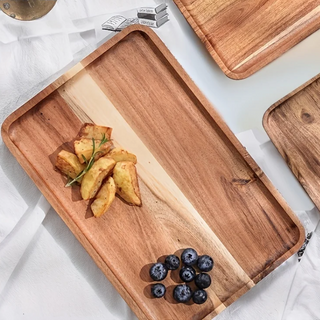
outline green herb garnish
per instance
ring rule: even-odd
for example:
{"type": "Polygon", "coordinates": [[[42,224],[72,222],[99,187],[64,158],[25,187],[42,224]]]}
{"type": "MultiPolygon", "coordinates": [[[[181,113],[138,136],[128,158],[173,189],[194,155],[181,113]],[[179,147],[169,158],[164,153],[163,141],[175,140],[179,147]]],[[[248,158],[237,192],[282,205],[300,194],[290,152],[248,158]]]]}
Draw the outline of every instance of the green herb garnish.
{"type": "MultiPolygon", "coordinates": [[[[87,165],[85,169],[84,169],[78,174],[76,178],[68,182],[65,186],[65,187],[69,187],[73,185],[75,182],[79,181],[81,177],[85,175],[91,168],[93,165],[95,161],[95,156],[103,151],[95,151],[95,140],[96,139],[92,138],[92,145],[93,147],[92,154],[89,160],[82,154],[82,157],[86,165],[87,165]]],[[[102,139],[98,147],[98,149],[104,144],[109,141],[105,136],[105,134],[103,134],[102,139]]]]}

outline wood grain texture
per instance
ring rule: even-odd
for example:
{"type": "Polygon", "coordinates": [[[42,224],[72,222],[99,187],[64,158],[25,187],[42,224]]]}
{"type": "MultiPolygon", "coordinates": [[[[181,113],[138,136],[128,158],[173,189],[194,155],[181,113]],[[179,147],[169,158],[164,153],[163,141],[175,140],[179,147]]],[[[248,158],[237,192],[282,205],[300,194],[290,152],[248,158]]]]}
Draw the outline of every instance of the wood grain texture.
{"type": "Polygon", "coordinates": [[[140,319],[200,319],[214,317],[300,248],[305,237],[302,226],[278,193],[174,58],[152,31],[146,28],[134,26],[127,29],[99,48],[68,73],[12,114],[2,126],[3,139],[11,151],[68,226],[140,319]],[[139,179],[143,204],[141,208],[127,206],[117,198],[107,213],[99,219],[93,218],[88,202],[80,200],[79,190],[64,188],[64,178],[53,167],[57,153],[63,148],[72,151],[72,143],[83,121],[92,121],[98,124],[113,127],[114,143],[127,149],[137,155],[139,179]],[[177,304],[172,299],[173,286],[177,283],[177,273],[173,272],[164,282],[169,287],[165,299],[150,299],[150,282],[148,267],[166,254],[179,253],[185,247],[195,247],[199,253],[213,255],[216,265],[211,273],[213,283],[208,292],[209,300],[201,306],[177,304]]]}
{"type": "Polygon", "coordinates": [[[295,0],[219,0],[215,1],[207,0],[174,0],[178,7],[224,73],[229,77],[235,79],[243,79],[253,74],[291,48],[320,27],[320,0],[312,0],[303,1],[295,0]]]}
{"type": "Polygon", "coordinates": [[[320,210],[320,150],[319,146],[320,128],[320,74],[269,108],[264,115],[263,124],[269,136],[292,171],[310,197],[320,210]]]}

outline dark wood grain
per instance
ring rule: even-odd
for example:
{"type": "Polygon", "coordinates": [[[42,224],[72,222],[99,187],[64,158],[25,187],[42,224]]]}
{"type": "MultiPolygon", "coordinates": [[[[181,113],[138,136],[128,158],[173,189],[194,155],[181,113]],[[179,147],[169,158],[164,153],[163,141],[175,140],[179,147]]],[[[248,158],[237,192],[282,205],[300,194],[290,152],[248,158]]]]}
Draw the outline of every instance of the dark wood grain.
{"type": "Polygon", "coordinates": [[[225,74],[233,79],[243,79],[254,73],[281,55],[320,27],[320,4],[318,0],[308,0],[302,2],[298,0],[220,0],[216,1],[206,0],[174,0],[190,24],[225,74]]]}
{"type": "Polygon", "coordinates": [[[319,146],[320,128],[320,74],[313,79],[299,88],[277,103],[269,108],[265,114],[263,124],[270,138],[277,148],[288,165],[317,207],[320,209],[320,193],[319,189],[320,183],[320,150],[319,146]]]}
{"type": "Polygon", "coordinates": [[[304,239],[303,228],[281,197],[205,98],[153,32],[146,28],[130,27],[98,49],[78,65],[10,116],[2,126],[2,134],[6,144],[52,205],[140,319],[198,319],[214,317],[300,248],[304,239]],[[114,142],[135,153],[138,158],[138,171],[143,203],[141,208],[127,206],[117,198],[108,212],[100,219],[93,218],[87,202],[80,200],[79,190],[64,188],[64,178],[54,168],[53,164],[60,149],[72,149],[72,142],[83,121],[91,121],[114,128],[113,135],[114,142]],[[214,257],[215,265],[212,275],[213,284],[208,290],[209,300],[201,306],[177,304],[172,300],[172,290],[177,278],[174,274],[164,280],[169,289],[165,299],[151,299],[148,267],[164,255],[181,252],[185,247],[195,247],[201,255],[205,253],[214,257]]]}

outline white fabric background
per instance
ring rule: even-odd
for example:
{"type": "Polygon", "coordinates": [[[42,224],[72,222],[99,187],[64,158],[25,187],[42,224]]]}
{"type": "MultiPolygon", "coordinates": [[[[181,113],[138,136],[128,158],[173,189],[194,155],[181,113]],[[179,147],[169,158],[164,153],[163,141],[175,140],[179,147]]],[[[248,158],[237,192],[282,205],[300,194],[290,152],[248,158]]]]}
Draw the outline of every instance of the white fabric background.
{"type": "MultiPolygon", "coordinates": [[[[297,256],[291,258],[215,319],[222,320],[244,320],[269,319],[281,320],[320,319],[318,297],[320,293],[320,284],[318,279],[320,235],[318,226],[319,214],[263,132],[261,121],[264,111],[273,103],[315,75],[320,72],[320,33],[316,32],[280,58],[251,77],[241,81],[229,80],[219,69],[172,2],[168,0],[170,21],[156,31],[158,35],[224,118],[228,124],[301,219],[308,231],[316,230],[301,262],[297,264],[297,256]]],[[[135,319],[134,315],[119,295],[43,197],[0,140],[0,319],[135,319]]],[[[53,10],[44,18],[33,22],[18,22],[0,13],[0,124],[12,112],[103,42],[113,34],[101,30],[101,24],[115,13],[131,14],[136,7],[159,2],[150,0],[59,0],[53,10]]]]}

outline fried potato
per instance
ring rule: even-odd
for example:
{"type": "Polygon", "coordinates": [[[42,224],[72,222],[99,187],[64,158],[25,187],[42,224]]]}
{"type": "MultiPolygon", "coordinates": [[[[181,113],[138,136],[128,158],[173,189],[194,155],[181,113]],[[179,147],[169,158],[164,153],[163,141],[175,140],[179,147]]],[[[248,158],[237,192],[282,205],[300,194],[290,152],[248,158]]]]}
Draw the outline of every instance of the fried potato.
{"type": "Polygon", "coordinates": [[[116,187],[114,181],[114,179],[110,176],[105,183],[104,182],[101,188],[97,194],[95,199],[91,205],[91,208],[93,213],[95,217],[99,217],[105,213],[108,210],[115,198],[116,191],[116,187]]]}
{"type": "Polygon", "coordinates": [[[116,163],[112,158],[103,157],[94,162],[91,168],[83,177],[80,190],[82,198],[86,200],[93,198],[96,194],[100,187],[103,181],[112,170],[116,163]]]}
{"type": "Polygon", "coordinates": [[[119,161],[115,166],[113,172],[113,177],[115,184],[117,188],[117,194],[128,203],[137,206],[141,206],[141,196],[140,192],[135,164],[129,161],[119,161]]]}
{"type": "MultiPolygon", "coordinates": [[[[93,149],[93,143],[92,139],[86,138],[82,138],[79,140],[75,140],[74,142],[74,146],[75,152],[78,158],[80,163],[84,163],[85,162],[83,158],[83,155],[88,161],[92,155],[93,149]]],[[[100,142],[102,141],[97,139],[98,140],[94,140],[95,142],[95,152],[98,152],[95,156],[95,160],[96,160],[107,154],[110,150],[113,145],[111,141],[109,141],[103,144],[99,147],[100,142]]]]}
{"type": "Polygon", "coordinates": [[[60,151],[57,157],[55,165],[62,173],[69,177],[73,179],[75,179],[80,172],[85,168],[85,166],[79,162],[78,157],[74,154],[70,152],[63,150],[61,151],[60,151]]]}
{"type": "Polygon", "coordinates": [[[79,133],[79,137],[81,138],[85,138],[92,139],[92,138],[101,140],[104,134],[108,140],[110,140],[112,131],[112,128],[103,126],[99,126],[91,123],[85,123],[81,129],[79,133]]]}
{"type": "Polygon", "coordinates": [[[121,148],[117,148],[119,147],[115,148],[108,153],[108,156],[112,158],[117,162],[124,161],[130,161],[134,163],[135,165],[137,162],[137,157],[133,154],[121,148]]]}

